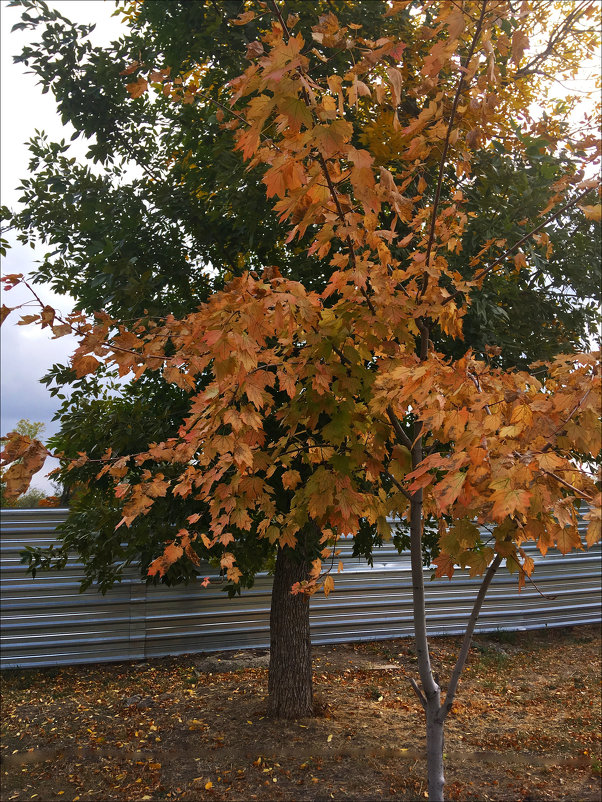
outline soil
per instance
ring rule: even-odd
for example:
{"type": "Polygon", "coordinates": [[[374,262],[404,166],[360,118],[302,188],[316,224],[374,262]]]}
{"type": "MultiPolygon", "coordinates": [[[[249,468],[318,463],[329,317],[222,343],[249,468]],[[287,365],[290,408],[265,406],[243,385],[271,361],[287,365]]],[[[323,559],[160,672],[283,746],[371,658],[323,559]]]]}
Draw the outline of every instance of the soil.
{"type": "MultiPolygon", "coordinates": [[[[181,656],[145,662],[3,672],[2,800],[194,800],[420,800],[426,799],[423,713],[407,679],[417,674],[412,642],[407,639],[314,647],[315,717],[286,723],[266,717],[267,667],[269,655],[264,651],[181,656]]],[[[566,801],[592,802],[600,800],[601,730],[600,686],[601,648],[599,628],[586,626],[532,633],[504,633],[476,638],[446,731],[446,797],[451,800],[566,801]]],[[[432,640],[432,656],[444,687],[459,647],[459,638],[440,638],[432,640]]]]}

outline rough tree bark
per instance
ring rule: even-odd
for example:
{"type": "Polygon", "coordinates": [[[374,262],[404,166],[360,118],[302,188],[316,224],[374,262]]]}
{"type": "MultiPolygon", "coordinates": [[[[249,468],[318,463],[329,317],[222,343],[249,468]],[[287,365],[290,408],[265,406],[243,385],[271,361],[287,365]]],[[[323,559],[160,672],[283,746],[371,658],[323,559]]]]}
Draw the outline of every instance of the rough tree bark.
{"type": "Polygon", "coordinates": [[[289,719],[311,716],[313,712],[312,670],[309,613],[309,598],[303,594],[291,595],[292,584],[308,579],[309,564],[301,551],[279,546],[277,556],[271,602],[270,625],[270,655],[268,689],[268,714],[276,718],[289,719]]]}

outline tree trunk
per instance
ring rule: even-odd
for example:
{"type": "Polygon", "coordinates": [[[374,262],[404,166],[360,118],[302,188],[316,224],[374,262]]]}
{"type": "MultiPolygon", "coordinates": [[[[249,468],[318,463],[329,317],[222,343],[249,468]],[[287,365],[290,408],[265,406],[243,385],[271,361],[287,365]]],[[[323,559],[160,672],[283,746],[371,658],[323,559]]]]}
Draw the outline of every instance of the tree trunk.
{"type": "Polygon", "coordinates": [[[312,666],[309,615],[309,598],[303,594],[291,595],[292,584],[308,579],[308,564],[297,550],[278,547],[272,594],[270,620],[270,655],[268,689],[268,714],[276,718],[291,719],[312,716],[313,710],[312,666]]]}
{"type": "Polygon", "coordinates": [[[435,697],[428,700],[426,710],[426,736],[427,758],[428,796],[430,802],[444,802],[444,767],[443,763],[444,743],[444,722],[440,714],[440,693],[438,692],[435,697]]]}

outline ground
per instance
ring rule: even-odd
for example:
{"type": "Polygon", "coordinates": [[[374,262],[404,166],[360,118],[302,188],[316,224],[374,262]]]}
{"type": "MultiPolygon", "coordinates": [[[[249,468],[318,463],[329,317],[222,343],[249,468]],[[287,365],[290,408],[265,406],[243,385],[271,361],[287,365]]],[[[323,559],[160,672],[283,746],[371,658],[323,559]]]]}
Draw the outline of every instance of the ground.
{"type": "MultiPolygon", "coordinates": [[[[2,800],[228,800],[416,800],[426,798],[422,711],[407,681],[417,673],[411,641],[407,639],[318,647],[313,651],[317,717],[285,723],[264,717],[267,683],[266,654],[262,652],[165,658],[146,662],[5,672],[3,685],[2,800]]],[[[597,626],[527,633],[504,633],[476,638],[447,730],[446,772],[448,800],[480,800],[597,802],[600,798],[600,706],[601,644],[597,626]]],[[[444,684],[460,645],[458,637],[433,639],[432,657],[444,684]]]]}

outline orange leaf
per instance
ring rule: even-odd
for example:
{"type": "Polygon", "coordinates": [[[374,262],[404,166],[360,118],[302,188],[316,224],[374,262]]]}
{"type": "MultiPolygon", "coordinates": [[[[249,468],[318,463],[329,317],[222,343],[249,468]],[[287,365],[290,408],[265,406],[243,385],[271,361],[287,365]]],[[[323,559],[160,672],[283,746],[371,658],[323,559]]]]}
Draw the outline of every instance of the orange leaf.
{"type": "Polygon", "coordinates": [[[282,476],[282,482],[285,489],[294,489],[301,481],[301,477],[298,471],[294,470],[289,470],[284,472],[282,476]]]}
{"type": "Polygon", "coordinates": [[[435,576],[439,578],[447,575],[451,581],[455,569],[453,558],[448,554],[442,551],[437,558],[432,562],[437,566],[435,576]]]}
{"type": "Polygon", "coordinates": [[[126,88],[133,100],[134,99],[139,98],[146,92],[148,88],[148,84],[147,80],[143,76],[139,76],[137,80],[133,82],[126,84],[126,88]]]}
{"type": "Polygon", "coordinates": [[[432,488],[432,492],[440,512],[445,513],[449,507],[459,496],[466,479],[466,474],[461,472],[453,473],[449,472],[445,478],[432,488]]]}
{"type": "Polygon", "coordinates": [[[88,354],[87,356],[79,357],[73,360],[73,367],[78,378],[96,371],[101,364],[96,358],[88,354]]]}

